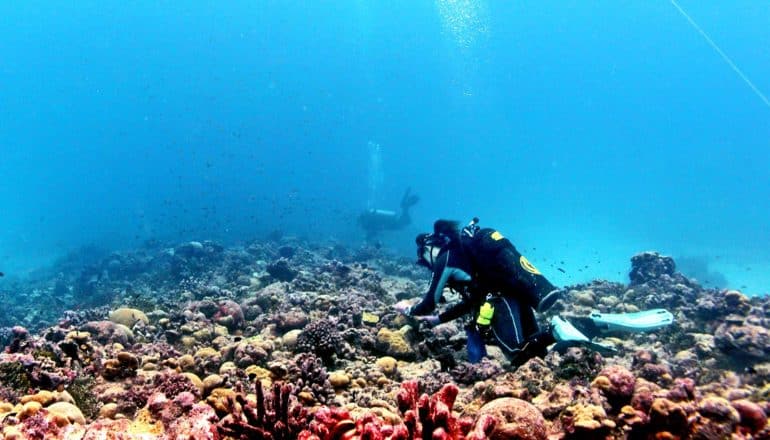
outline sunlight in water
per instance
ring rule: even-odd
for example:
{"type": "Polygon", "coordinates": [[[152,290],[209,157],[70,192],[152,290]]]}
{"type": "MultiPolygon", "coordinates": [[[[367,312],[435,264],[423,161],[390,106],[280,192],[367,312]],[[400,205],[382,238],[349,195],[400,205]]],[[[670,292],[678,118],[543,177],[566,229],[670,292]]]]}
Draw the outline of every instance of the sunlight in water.
{"type": "Polygon", "coordinates": [[[368,141],[367,145],[369,156],[369,192],[367,204],[369,209],[374,208],[379,201],[378,199],[380,189],[384,182],[384,174],[382,166],[381,145],[372,141],[368,141]]]}
{"type": "Polygon", "coordinates": [[[489,34],[488,15],[487,4],[482,0],[436,0],[436,5],[442,26],[444,35],[454,47],[455,57],[455,80],[461,89],[462,96],[467,97],[473,96],[476,83],[476,70],[480,63],[479,52],[489,34]]]}
{"type": "Polygon", "coordinates": [[[462,49],[471,49],[477,44],[480,39],[488,33],[488,27],[487,10],[485,2],[474,0],[437,0],[437,6],[444,30],[447,34],[451,36],[457,46],[462,49]]]}

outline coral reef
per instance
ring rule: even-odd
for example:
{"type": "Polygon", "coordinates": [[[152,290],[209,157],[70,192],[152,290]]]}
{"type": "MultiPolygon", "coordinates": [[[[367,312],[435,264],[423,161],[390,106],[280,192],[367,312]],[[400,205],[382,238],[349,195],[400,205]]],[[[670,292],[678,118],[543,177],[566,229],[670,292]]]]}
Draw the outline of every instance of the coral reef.
{"type": "Polygon", "coordinates": [[[394,301],[419,296],[429,280],[407,259],[390,256],[380,249],[311,243],[277,234],[270,239],[229,247],[206,241],[158,244],[120,253],[90,251],[69,256],[27,282],[13,285],[18,297],[0,317],[0,437],[8,439],[191,438],[355,439],[610,438],[770,438],[768,415],[770,408],[770,298],[748,296],[736,290],[705,288],[678,272],[673,259],[650,251],[632,257],[629,284],[600,281],[571,286],[552,310],[567,317],[585,317],[593,310],[615,314],[665,306],[677,317],[674,325],[646,334],[609,333],[598,340],[617,349],[600,355],[588,347],[573,347],[513,366],[495,347],[488,347],[489,356],[477,364],[468,364],[464,352],[466,337],[460,322],[447,323],[432,328],[392,311],[394,301]]]}

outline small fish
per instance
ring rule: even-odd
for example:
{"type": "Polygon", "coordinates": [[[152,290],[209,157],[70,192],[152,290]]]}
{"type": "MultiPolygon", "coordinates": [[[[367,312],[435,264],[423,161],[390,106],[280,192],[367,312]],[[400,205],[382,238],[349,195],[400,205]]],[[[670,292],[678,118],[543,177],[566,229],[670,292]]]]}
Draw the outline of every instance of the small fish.
{"type": "Polygon", "coordinates": [[[566,273],[564,269],[560,267],[558,268],[557,269],[557,270],[563,273],[566,273]]]}

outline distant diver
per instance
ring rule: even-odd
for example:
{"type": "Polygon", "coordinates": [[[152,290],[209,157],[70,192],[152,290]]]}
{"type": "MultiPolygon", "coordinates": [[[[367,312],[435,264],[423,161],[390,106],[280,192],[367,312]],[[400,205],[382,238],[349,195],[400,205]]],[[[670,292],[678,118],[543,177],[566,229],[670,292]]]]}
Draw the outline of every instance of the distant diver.
{"type": "Polygon", "coordinates": [[[367,240],[372,239],[377,236],[380,232],[390,230],[388,231],[398,230],[403,228],[411,223],[411,218],[409,214],[409,209],[419,201],[419,196],[411,194],[411,188],[407,188],[401,201],[400,206],[401,212],[397,213],[389,210],[375,209],[369,209],[360,214],[358,218],[358,222],[362,229],[366,230],[366,236],[367,240]]]}

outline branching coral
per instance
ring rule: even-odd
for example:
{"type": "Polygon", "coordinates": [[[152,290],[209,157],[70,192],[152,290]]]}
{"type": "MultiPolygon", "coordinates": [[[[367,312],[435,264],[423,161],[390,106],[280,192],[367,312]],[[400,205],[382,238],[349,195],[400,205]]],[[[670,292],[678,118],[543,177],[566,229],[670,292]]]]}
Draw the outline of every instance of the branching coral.
{"type": "Polygon", "coordinates": [[[296,386],[295,390],[298,395],[303,396],[308,400],[312,400],[324,404],[329,404],[334,396],[334,390],[329,380],[329,374],[319,358],[309,353],[301,353],[295,358],[294,365],[290,368],[289,375],[292,381],[296,386]]]}
{"type": "Polygon", "coordinates": [[[153,388],[165,394],[170,400],[182,393],[188,392],[199,399],[201,395],[199,388],[195,386],[188,376],[171,372],[164,372],[155,376],[153,380],[153,388]]]}
{"type": "Polygon", "coordinates": [[[296,347],[299,352],[314,353],[328,365],[332,362],[334,356],[338,351],[342,343],[342,338],[333,321],[326,319],[322,319],[309,323],[298,337],[296,347]]]}
{"type": "Polygon", "coordinates": [[[266,395],[261,384],[256,387],[256,401],[248,401],[242,392],[236,393],[229,405],[233,410],[218,423],[219,434],[240,440],[262,439],[287,440],[297,438],[303,427],[307,425],[307,414],[305,409],[292,398],[292,386],[287,384],[274,383],[271,395],[266,395]]]}

